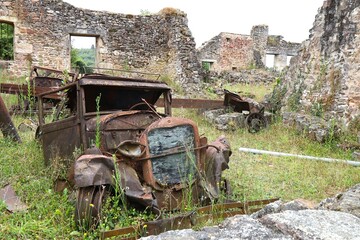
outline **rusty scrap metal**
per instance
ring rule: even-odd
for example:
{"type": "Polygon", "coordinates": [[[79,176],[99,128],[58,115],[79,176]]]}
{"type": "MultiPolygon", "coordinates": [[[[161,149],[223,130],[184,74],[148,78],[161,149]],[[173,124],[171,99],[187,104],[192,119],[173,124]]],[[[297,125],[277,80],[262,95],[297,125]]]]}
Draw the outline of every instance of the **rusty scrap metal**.
{"type": "MultiPolygon", "coordinates": [[[[190,108],[205,109],[209,109],[223,107],[223,101],[221,100],[198,99],[189,99],[173,98],[171,102],[171,106],[174,108],[190,108]]],[[[160,106],[163,105],[163,100],[161,97],[155,104],[160,106]]]]}
{"type": "MultiPolygon", "coordinates": [[[[23,112],[30,109],[29,98],[33,99],[37,102],[37,96],[45,92],[48,92],[54,89],[59,88],[64,85],[75,81],[77,76],[73,73],[67,73],[66,71],[62,71],[45,67],[33,66],[30,72],[30,76],[29,81],[25,84],[3,83],[0,84],[0,93],[14,94],[19,96],[18,100],[19,102],[17,106],[14,106],[14,108],[23,112]],[[21,105],[20,101],[24,101],[21,105]]],[[[48,95],[46,99],[60,100],[62,96],[54,95],[48,95]]],[[[50,102],[51,104],[50,108],[53,106],[54,102],[50,102]]]]}
{"type": "Polygon", "coordinates": [[[171,230],[179,230],[193,227],[203,222],[213,219],[214,220],[233,216],[243,214],[250,214],[260,210],[267,204],[277,201],[280,198],[274,198],[272,199],[259,200],[242,202],[234,202],[204,206],[197,209],[191,212],[179,215],[174,217],[147,222],[141,224],[136,226],[132,226],[106,231],[102,231],[100,234],[100,239],[104,239],[114,237],[120,237],[116,239],[137,239],[141,237],[153,235],[157,235],[163,232],[171,230]]]}
{"type": "MultiPolygon", "coordinates": [[[[192,203],[201,206],[206,205],[217,200],[222,190],[226,194],[230,193],[228,183],[221,182],[223,171],[228,168],[229,157],[231,153],[230,145],[223,136],[209,145],[206,138],[200,136],[196,123],[188,119],[172,117],[171,110],[177,103],[171,99],[171,88],[165,83],[158,81],[111,76],[102,74],[87,74],[76,81],[49,91],[38,94],[39,124],[38,136],[43,145],[44,157],[47,165],[56,158],[71,159],[67,164],[67,181],[78,188],[77,202],[75,208],[75,218],[77,226],[87,228],[96,225],[101,214],[101,207],[106,196],[111,194],[114,187],[119,187],[124,190],[125,197],[130,203],[157,213],[161,211],[177,211],[184,205],[186,191],[191,193],[192,203]],[[61,101],[57,106],[57,112],[66,113],[62,119],[53,118],[53,122],[45,123],[44,102],[51,95],[58,95],[61,101]],[[161,96],[164,113],[158,113],[153,106],[161,96]],[[81,147],[85,148],[85,153],[75,160],[72,156],[75,149],[81,147]],[[113,173],[119,173],[118,181],[114,181],[113,173]],[[95,103],[101,94],[99,107],[95,103]],[[97,139],[97,149],[91,148],[97,139]]],[[[175,218],[163,219],[147,223],[146,232],[153,234],[176,228],[191,227],[194,223],[193,212],[175,218]]],[[[179,106],[216,107],[223,107],[223,101],[211,100],[191,100],[179,100],[179,106]]],[[[121,232],[132,232],[135,228],[130,227],[121,232]]],[[[235,213],[247,212],[239,210],[235,213]]]]}
{"type": "Polygon", "coordinates": [[[21,139],[12,121],[8,111],[3,100],[0,95],[0,127],[2,134],[3,132],[4,137],[8,137],[12,140],[16,142],[21,142],[21,139]]]}
{"type": "Polygon", "coordinates": [[[246,111],[250,112],[250,105],[248,101],[246,101],[239,96],[239,95],[229,91],[225,89],[224,92],[224,106],[232,107],[235,112],[240,112],[246,111]]]}
{"type": "Polygon", "coordinates": [[[23,211],[27,209],[28,207],[23,203],[22,203],[20,199],[16,194],[14,190],[11,185],[7,184],[4,188],[0,189],[0,200],[4,201],[5,204],[8,211],[11,212],[23,211]]]}

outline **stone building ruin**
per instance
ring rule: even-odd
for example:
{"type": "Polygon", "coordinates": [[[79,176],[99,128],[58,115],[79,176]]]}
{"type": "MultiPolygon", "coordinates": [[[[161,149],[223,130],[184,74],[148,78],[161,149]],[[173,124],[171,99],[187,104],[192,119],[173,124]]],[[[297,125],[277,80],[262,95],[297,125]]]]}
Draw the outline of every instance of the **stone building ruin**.
{"type": "Polygon", "coordinates": [[[160,73],[174,79],[181,84],[200,82],[199,71],[201,67],[196,55],[195,42],[188,27],[186,14],[178,10],[169,8],[161,11],[157,14],[145,16],[95,11],[77,8],[60,0],[0,0],[0,22],[13,27],[14,36],[13,45],[13,59],[0,59],[0,68],[15,76],[23,76],[28,74],[31,65],[39,65],[59,69],[70,69],[71,36],[84,36],[95,37],[96,41],[96,67],[122,69],[160,73]]]}
{"type": "Polygon", "coordinates": [[[282,36],[278,35],[268,35],[268,26],[264,25],[257,25],[252,28],[250,35],[230,33],[223,32],[203,44],[198,50],[199,59],[205,67],[213,71],[236,71],[242,69],[247,69],[253,67],[266,67],[266,55],[274,55],[274,68],[281,71],[287,64],[287,60],[289,56],[295,56],[300,47],[299,43],[288,42],[284,41],[282,36]]]}
{"type": "Polygon", "coordinates": [[[353,130],[360,131],[360,73],[359,69],[360,63],[360,1],[342,0],[326,0],[316,16],[313,27],[310,31],[310,38],[306,41],[302,43],[301,49],[296,57],[293,58],[286,74],[275,92],[272,96],[280,96],[280,101],[276,104],[280,106],[282,112],[291,112],[306,114],[319,117],[330,123],[334,120],[340,123],[340,126],[345,128],[353,126],[353,130]]]}

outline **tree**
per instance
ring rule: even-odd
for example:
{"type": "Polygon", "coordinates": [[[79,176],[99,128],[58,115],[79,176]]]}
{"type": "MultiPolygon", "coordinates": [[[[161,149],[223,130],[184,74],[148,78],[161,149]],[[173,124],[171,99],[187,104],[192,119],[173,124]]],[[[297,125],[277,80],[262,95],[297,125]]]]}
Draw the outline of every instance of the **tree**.
{"type": "Polygon", "coordinates": [[[14,55],[13,52],[14,31],[14,29],[13,25],[6,23],[0,23],[0,60],[13,60],[14,55]]]}

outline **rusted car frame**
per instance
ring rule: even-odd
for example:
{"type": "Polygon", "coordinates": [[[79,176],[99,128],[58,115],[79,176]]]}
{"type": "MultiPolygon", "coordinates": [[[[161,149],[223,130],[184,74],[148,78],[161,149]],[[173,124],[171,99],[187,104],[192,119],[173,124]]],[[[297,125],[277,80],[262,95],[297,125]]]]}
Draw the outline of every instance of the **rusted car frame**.
{"type": "Polygon", "coordinates": [[[194,204],[204,205],[219,198],[221,188],[221,172],[228,168],[229,157],[231,153],[230,145],[223,136],[209,145],[205,137],[201,137],[195,123],[191,120],[171,116],[171,88],[163,82],[137,78],[118,77],[101,74],[89,74],[62,87],[38,95],[39,125],[37,136],[42,143],[45,161],[47,165],[65,166],[57,181],[57,189],[74,186],[78,189],[78,194],[75,215],[77,224],[82,225],[87,222],[86,228],[96,224],[100,214],[103,198],[110,193],[114,185],[118,186],[125,190],[125,195],[129,202],[141,207],[150,209],[158,214],[163,211],[180,209],[183,203],[184,191],[189,192],[194,204]],[[58,100],[52,115],[50,117],[45,110],[45,102],[54,98],[58,100]],[[84,152],[75,160],[72,155],[80,149],[84,152]],[[160,97],[163,101],[163,106],[154,106],[160,97]],[[118,182],[114,177],[115,172],[119,174],[118,182]],[[95,206],[89,210],[91,205],[95,206]]]}
{"type": "MultiPolygon", "coordinates": [[[[18,105],[12,106],[11,113],[27,113],[28,111],[35,112],[37,105],[35,104],[31,104],[30,101],[37,102],[37,95],[47,92],[65,85],[74,81],[78,77],[75,73],[64,71],[62,71],[50,68],[38,66],[33,66],[30,71],[29,79],[27,83],[23,84],[5,83],[0,83],[0,93],[13,94],[18,95],[18,105]]],[[[57,101],[57,96],[52,96],[52,98],[48,97],[47,110],[51,109],[57,101]]]]}

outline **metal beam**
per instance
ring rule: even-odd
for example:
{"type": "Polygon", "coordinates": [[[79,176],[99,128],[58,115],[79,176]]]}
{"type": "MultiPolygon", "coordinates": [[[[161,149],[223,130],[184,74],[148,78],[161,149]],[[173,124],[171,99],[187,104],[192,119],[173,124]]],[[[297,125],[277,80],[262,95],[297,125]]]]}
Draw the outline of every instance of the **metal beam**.
{"type": "MultiPolygon", "coordinates": [[[[177,100],[176,98],[171,100],[171,107],[174,108],[187,108],[202,109],[206,109],[219,108],[224,106],[224,101],[222,100],[218,100],[198,99],[182,99],[178,98],[177,100]]],[[[163,98],[160,98],[156,103],[157,106],[163,106],[164,104],[163,98]]]]}
{"type": "Polygon", "coordinates": [[[3,100],[0,95],[0,129],[4,136],[4,137],[8,137],[12,140],[20,143],[21,141],[20,137],[13,123],[3,100]]]}

